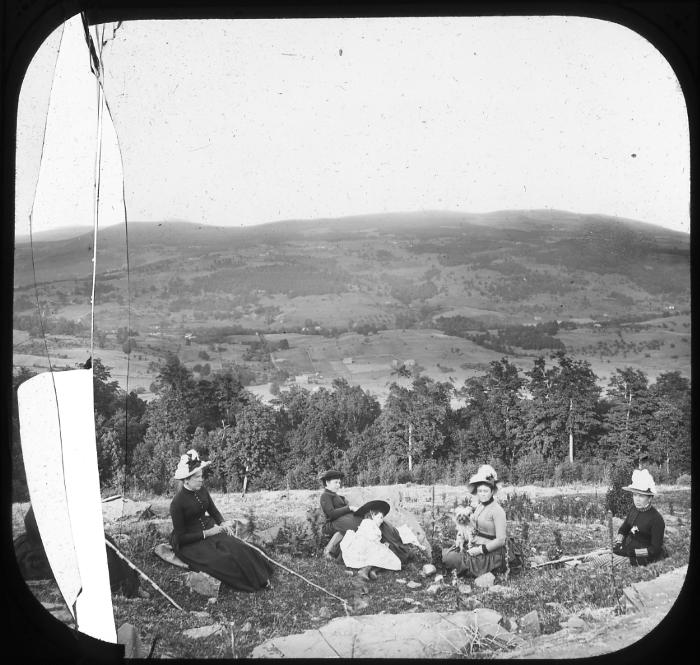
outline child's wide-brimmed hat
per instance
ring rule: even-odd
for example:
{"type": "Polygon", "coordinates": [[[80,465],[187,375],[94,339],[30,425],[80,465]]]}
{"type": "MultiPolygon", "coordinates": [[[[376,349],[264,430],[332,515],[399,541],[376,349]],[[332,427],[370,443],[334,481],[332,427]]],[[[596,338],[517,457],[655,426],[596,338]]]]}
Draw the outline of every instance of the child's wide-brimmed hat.
{"type": "Polygon", "coordinates": [[[319,481],[324,482],[330,480],[337,479],[335,478],[341,479],[345,476],[341,471],[331,469],[324,472],[319,476],[319,481]]]}
{"type": "Polygon", "coordinates": [[[468,493],[474,494],[479,484],[486,484],[495,492],[499,485],[496,470],[490,465],[486,464],[481,466],[480,466],[476,474],[472,475],[467,486],[468,493]]]}
{"type": "Polygon", "coordinates": [[[194,474],[197,471],[204,468],[210,464],[210,462],[201,460],[196,450],[192,449],[180,457],[180,459],[174,477],[179,480],[183,480],[194,474]]]}
{"type": "Polygon", "coordinates": [[[649,471],[645,469],[640,470],[634,470],[632,474],[632,481],[631,485],[622,488],[623,490],[634,493],[647,496],[655,496],[657,492],[654,480],[649,471]]]}
{"type": "Polygon", "coordinates": [[[390,509],[389,503],[383,500],[372,500],[367,502],[352,513],[359,517],[364,517],[369,511],[376,511],[380,512],[385,516],[389,513],[390,509]]]}

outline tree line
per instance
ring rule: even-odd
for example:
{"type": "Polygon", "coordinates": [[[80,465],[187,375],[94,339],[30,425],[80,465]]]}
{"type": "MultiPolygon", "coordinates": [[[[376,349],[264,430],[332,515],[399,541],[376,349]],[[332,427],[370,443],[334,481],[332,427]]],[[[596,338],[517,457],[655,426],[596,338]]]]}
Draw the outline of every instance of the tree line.
{"type": "MultiPolygon", "coordinates": [[[[523,373],[507,357],[491,362],[483,374],[468,379],[460,386],[435,380],[405,368],[397,368],[383,407],[374,395],[341,379],[313,392],[295,385],[281,393],[268,405],[245,389],[233,372],[219,372],[204,377],[193,374],[173,353],[166,357],[152,386],[156,396],[147,403],[134,392],[125,393],[98,358],[93,359],[96,438],[100,479],[103,487],[127,491],[138,489],[158,494],[168,492],[178,457],[192,446],[213,463],[208,469],[208,486],[221,491],[237,491],[244,487],[269,489],[317,487],[318,472],[335,467],[346,473],[346,483],[364,485],[414,481],[464,483],[479,463],[491,462],[503,479],[518,483],[579,480],[600,482],[613,464],[652,466],[657,482],[671,482],[690,469],[690,381],[677,371],[660,374],[652,384],[643,371],[629,367],[615,370],[604,392],[588,362],[558,351],[548,360],[541,356],[523,373]]],[[[14,499],[26,497],[15,402],[12,437],[14,499]]],[[[15,399],[17,387],[34,373],[22,367],[14,377],[15,399]]]]}

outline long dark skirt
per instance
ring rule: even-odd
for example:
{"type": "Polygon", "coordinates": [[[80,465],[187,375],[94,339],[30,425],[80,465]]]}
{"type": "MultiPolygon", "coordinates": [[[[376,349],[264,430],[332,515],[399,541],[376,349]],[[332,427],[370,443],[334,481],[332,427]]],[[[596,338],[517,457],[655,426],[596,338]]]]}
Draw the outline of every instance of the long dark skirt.
{"type": "Polygon", "coordinates": [[[500,570],[503,566],[504,562],[504,548],[499,548],[486,554],[481,554],[473,556],[466,553],[466,548],[461,553],[456,546],[442,549],[442,561],[447,568],[456,570],[457,574],[473,577],[478,577],[487,572],[492,572],[500,570]]]}
{"type": "Polygon", "coordinates": [[[206,573],[220,580],[235,590],[247,592],[253,592],[265,587],[272,573],[272,566],[263,556],[240,540],[227,534],[220,533],[200,541],[183,546],[174,550],[178,557],[190,566],[193,570],[206,573]]]}

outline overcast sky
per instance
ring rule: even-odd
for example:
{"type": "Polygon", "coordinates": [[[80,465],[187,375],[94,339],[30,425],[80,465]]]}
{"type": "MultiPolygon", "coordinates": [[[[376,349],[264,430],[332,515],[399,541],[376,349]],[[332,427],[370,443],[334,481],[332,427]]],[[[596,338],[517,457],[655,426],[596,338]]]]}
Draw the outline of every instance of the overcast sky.
{"type": "MultiPolygon", "coordinates": [[[[685,101],[671,66],[649,42],[626,27],[595,19],[564,17],[445,18],[141,21],[124,23],[104,49],[107,94],[122,152],[128,221],[179,219],[218,225],[250,225],[279,220],[418,210],[481,212],[506,209],[550,208],[627,217],[687,232],[689,228],[689,141],[685,101]]],[[[44,228],[91,223],[94,157],[95,89],[85,54],[77,48],[63,83],[53,86],[57,123],[48,129],[44,168],[61,176],[46,176],[44,228]]],[[[43,45],[27,73],[18,108],[17,234],[25,234],[37,176],[42,137],[60,30],[43,45]]]]}

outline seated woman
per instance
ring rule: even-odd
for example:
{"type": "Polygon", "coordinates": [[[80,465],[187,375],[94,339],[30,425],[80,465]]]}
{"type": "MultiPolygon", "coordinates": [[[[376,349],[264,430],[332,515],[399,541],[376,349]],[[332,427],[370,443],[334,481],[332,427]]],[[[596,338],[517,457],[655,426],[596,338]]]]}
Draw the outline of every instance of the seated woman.
{"type": "Polygon", "coordinates": [[[365,580],[376,579],[377,576],[372,567],[393,570],[401,570],[401,562],[398,556],[391,551],[387,542],[382,543],[381,526],[390,507],[387,502],[380,500],[374,500],[366,503],[352,514],[362,519],[356,531],[347,530],[340,544],[343,560],[346,567],[359,569],[358,575],[365,580]]]}
{"type": "MultiPolygon", "coordinates": [[[[318,476],[325,488],[320,498],[320,505],[326,517],[326,522],[323,527],[323,533],[331,538],[324,550],[324,556],[329,559],[335,559],[340,551],[339,545],[343,537],[348,530],[356,531],[360,525],[362,518],[355,514],[357,507],[350,505],[344,497],[338,494],[344,474],[336,470],[329,470],[318,476]]],[[[384,520],[380,526],[382,541],[387,543],[392,552],[400,559],[401,563],[406,563],[411,557],[410,547],[404,544],[397,529],[384,520]]]]}
{"type": "Polygon", "coordinates": [[[203,486],[202,470],[210,463],[200,460],[196,450],[189,450],[180,460],[174,478],[183,481],[183,485],[170,504],[170,512],[173,524],[171,543],[173,550],[178,557],[196,571],[204,572],[218,579],[237,591],[252,592],[268,586],[273,568],[261,554],[233,535],[234,527],[230,522],[224,521],[208,491],[203,486]]]}
{"type": "Polygon", "coordinates": [[[467,487],[469,492],[478,498],[478,503],[470,519],[474,534],[472,545],[465,551],[454,545],[442,550],[442,559],[445,566],[461,575],[477,577],[487,572],[502,570],[505,564],[506,524],[505,510],[494,499],[498,484],[496,471],[489,465],[482,465],[470,479],[467,487]]]}
{"type": "Polygon", "coordinates": [[[627,557],[633,565],[644,565],[666,557],[666,553],[663,544],[665,528],[665,523],[662,516],[651,504],[656,492],[655,481],[647,469],[633,471],[631,485],[622,489],[631,493],[634,505],[618,530],[613,551],[617,555],[627,557]]]}

